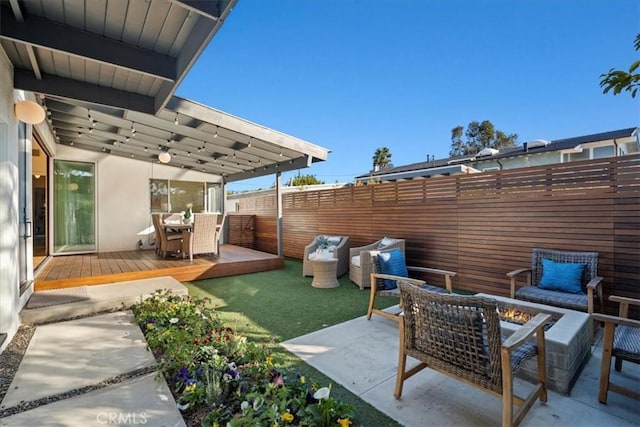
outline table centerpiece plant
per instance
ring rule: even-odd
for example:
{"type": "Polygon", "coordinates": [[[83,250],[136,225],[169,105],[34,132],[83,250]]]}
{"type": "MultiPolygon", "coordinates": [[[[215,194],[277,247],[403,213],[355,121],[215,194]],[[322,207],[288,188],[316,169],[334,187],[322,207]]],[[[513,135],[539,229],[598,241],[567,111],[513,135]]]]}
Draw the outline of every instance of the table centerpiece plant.
{"type": "Polygon", "coordinates": [[[188,224],[191,222],[192,218],[192,210],[193,204],[191,203],[187,204],[187,205],[183,215],[183,223],[188,224]]]}

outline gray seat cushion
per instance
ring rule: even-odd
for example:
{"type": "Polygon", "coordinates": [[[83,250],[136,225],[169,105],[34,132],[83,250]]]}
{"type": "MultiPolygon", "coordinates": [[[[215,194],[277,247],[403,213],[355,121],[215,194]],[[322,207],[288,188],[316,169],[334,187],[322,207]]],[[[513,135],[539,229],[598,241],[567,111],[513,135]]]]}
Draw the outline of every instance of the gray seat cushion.
{"type": "MultiPolygon", "coordinates": [[[[400,298],[400,292],[399,288],[393,288],[395,289],[381,290],[376,293],[381,296],[395,297],[400,298]]],[[[431,292],[440,293],[448,293],[446,289],[438,287],[433,285],[428,284],[424,284],[420,286],[420,288],[431,292]]]]}
{"type": "Polygon", "coordinates": [[[632,361],[636,363],[640,363],[640,328],[623,325],[618,325],[615,330],[613,349],[613,355],[622,357],[626,360],[632,361]]]}
{"type": "Polygon", "coordinates": [[[516,299],[524,300],[532,302],[560,307],[570,309],[586,312],[588,311],[588,295],[584,293],[576,294],[558,291],[543,289],[535,286],[525,286],[519,289],[518,289],[515,295],[516,299]]]}

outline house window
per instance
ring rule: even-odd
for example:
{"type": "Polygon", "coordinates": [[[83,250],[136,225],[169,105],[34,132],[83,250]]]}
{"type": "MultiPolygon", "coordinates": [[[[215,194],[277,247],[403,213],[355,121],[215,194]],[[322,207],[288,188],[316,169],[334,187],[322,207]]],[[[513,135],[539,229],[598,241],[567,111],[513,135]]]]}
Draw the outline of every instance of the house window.
{"type": "Polygon", "coordinates": [[[590,149],[584,149],[580,152],[567,152],[563,153],[562,157],[563,159],[563,163],[570,162],[585,160],[589,160],[590,158],[590,149]]]}
{"type": "Polygon", "coordinates": [[[616,153],[614,145],[608,144],[606,145],[595,146],[582,148],[582,151],[578,152],[572,151],[574,150],[562,152],[562,163],[584,160],[604,158],[615,157],[616,153]]]}
{"type": "Polygon", "coordinates": [[[183,212],[188,204],[193,204],[192,212],[219,212],[221,205],[221,184],[190,181],[155,179],[150,179],[150,207],[151,213],[176,213],[183,212]]]}
{"type": "Polygon", "coordinates": [[[603,158],[608,157],[614,157],[615,155],[614,149],[613,145],[609,146],[593,147],[593,153],[592,158],[595,159],[603,158]]]}

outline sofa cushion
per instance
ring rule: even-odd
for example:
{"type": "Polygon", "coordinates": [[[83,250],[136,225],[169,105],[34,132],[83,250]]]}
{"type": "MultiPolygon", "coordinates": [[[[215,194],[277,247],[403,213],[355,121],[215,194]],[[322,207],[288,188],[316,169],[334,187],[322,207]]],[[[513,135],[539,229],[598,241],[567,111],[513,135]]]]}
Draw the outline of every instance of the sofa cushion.
{"type": "Polygon", "coordinates": [[[360,255],[356,255],[351,258],[351,263],[353,266],[360,267],[360,259],[361,259],[360,255]]]}
{"type": "Polygon", "coordinates": [[[585,264],[579,263],[560,263],[544,258],[541,260],[542,266],[542,275],[539,286],[543,289],[561,291],[571,293],[583,293],[581,284],[581,280],[585,264]]]}
{"type": "Polygon", "coordinates": [[[566,292],[542,289],[537,286],[525,286],[518,289],[515,295],[516,299],[524,300],[536,303],[555,306],[575,310],[586,312],[588,311],[588,298],[587,294],[581,293],[568,293],[566,292]]]}
{"type": "Polygon", "coordinates": [[[395,239],[390,238],[386,237],[383,237],[377,246],[377,249],[382,249],[391,245],[397,242],[397,240],[395,239]]]}
{"type": "Polygon", "coordinates": [[[340,243],[342,239],[342,237],[340,236],[325,236],[327,240],[328,245],[331,246],[338,246],[340,243]]]}
{"type": "MultiPolygon", "coordinates": [[[[387,252],[381,252],[375,257],[378,272],[384,274],[393,275],[401,277],[408,277],[408,272],[402,251],[398,248],[395,248],[387,252]]],[[[387,279],[382,279],[382,288],[386,290],[397,288],[397,284],[395,280],[387,279]]]]}

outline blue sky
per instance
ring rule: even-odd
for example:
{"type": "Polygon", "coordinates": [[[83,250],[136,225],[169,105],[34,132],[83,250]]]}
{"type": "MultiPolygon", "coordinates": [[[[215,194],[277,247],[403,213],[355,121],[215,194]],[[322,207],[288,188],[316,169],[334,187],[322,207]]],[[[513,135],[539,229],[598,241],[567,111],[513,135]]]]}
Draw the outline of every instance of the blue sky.
{"type": "MultiPolygon", "coordinates": [[[[640,2],[632,0],[439,0],[241,0],[179,87],[176,94],[332,150],[328,159],[302,171],[328,183],[347,182],[371,169],[373,154],[378,147],[388,147],[397,166],[426,160],[426,156],[448,157],[453,127],[487,119],[504,132],[518,134],[518,144],[538,138],[554,140],[640,125],[640,100],[627,95],[602,94],[599,76],[611,68],[626,69],[639,55],[633,48],[635,34],[640,32],[640,2]]],[[[230,184],[230,190],[241,191],[270,187],[274,182],[274,175],[230,184]]],[[[283,173],[284,183],[297,172],[283,173]]]]}

